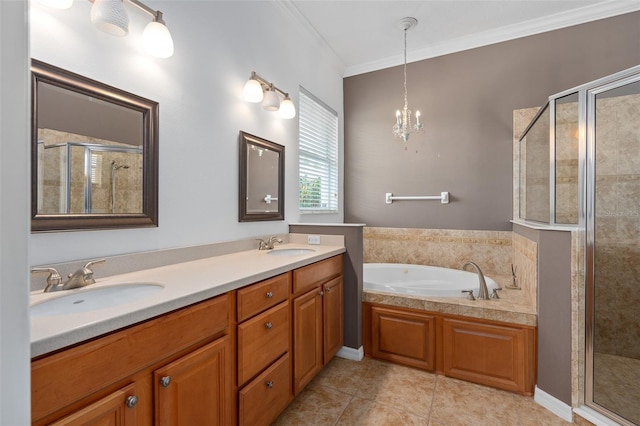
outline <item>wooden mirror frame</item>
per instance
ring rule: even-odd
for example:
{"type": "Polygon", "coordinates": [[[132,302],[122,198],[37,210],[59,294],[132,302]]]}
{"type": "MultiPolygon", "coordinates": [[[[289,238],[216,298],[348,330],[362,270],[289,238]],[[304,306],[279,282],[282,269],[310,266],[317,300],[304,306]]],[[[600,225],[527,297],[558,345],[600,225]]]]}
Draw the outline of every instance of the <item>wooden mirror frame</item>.
{"type": "Polygon", "coordinates": [[[59,231],[153,227],[158,227],[158,124],[159,108],[158,103],[60,68],[32,59],[31,69],[32,99],[32,115],[31,130],[32,134],[31,151],[31,233],[59,231]],[[38,152],[37,148],[38,136],[38,86],[41,82],[134,110],[142,114],[143,136],[142,213],[89,213],[67,214],[38,214],[37,172],[38,152]]]}
{"type": "Polygon", "coordinates": [[[285,164],[284,153],[284,146],[275,143],[253,135],[241,131],[239,137],[239,222],[284,220],[284,202],[285,198],[284,171],[285,164]],[[278,153],[278,181],[277,185],[278,189],[278,207],[277,211],[271,212],[247,212],[248,178],[248,159],[247,150],[249,144],[261,147],[278,153]]]}

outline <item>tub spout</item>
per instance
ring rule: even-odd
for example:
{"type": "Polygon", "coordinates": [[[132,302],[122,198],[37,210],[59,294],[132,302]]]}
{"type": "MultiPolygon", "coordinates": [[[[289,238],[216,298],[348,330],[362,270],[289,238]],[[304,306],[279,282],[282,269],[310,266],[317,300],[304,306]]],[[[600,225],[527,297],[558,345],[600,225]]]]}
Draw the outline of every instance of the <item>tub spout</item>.
{"type": "Polygon", "coordinates": [[[466,270],[466,267],[470,265],[474,267],[478,276],[479,282],[479,287],[478,294],[476,298],[480,300],[489,300],[489,294],[485,279],[483,274],[480,268],[476,263],[472,262],[467,262],[462,266],[462,270],[466,270]]]}

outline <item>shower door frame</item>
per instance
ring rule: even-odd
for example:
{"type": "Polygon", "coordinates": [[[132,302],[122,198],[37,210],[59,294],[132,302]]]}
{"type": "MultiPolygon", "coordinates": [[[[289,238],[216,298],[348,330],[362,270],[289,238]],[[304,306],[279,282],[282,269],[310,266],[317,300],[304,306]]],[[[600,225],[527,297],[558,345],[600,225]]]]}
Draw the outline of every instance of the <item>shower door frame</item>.
{"type": "Polygon", "coordinates": [[[595,211],[596,205],[595,201],[596,191],[595,185],[596,179],[596,96],[611,90],[640,81],[640,65],[597,81],[580,91],[585,100],[584,105],[586,119],[584,124],[585,136],[585,162],[586,168],[584,178],[586,189],[586,198],[584,215],[585,219],[585,334],[585,376],[584,403],[590,408],[623,425],[634,426],[635,424],[594,401],[594,355],[595,309],[595,229],[596,218],[595,211]]]}

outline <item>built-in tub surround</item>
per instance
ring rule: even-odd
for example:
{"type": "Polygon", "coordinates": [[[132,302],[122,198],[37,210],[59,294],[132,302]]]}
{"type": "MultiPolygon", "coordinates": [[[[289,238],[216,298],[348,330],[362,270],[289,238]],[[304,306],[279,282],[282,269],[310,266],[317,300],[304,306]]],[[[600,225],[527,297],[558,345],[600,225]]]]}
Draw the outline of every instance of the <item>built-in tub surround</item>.
{"type": "MultiPolygon", "coordinates": [[[[342,236],[322,236],[320,245],[308,246],[306,236],[290,234],[286,243],[277,248],[314,248],[312,252],[290,256],[273,256],[268,249],[259,251],[254,241],[254,248],[193,260],[180,262],[108,276],[96,272],[96,287],[127,283],[157,283],[163,285],[164,289],[135,302],[78,314],[54,317],[31,317],[31,356],[36,357],[166,313],[268,278],[345,252],[342,236]]],[[[46,293],[39,290],[32,292],[31,304],[70,293],[64,292],[46,293]]],[[[104,267],[111,261],[108,257],[104,267]]],[[[233,248],[239,243],[230,243],[233,248]]],[[[155,257],[163,255],[156,252],[155,257]]]]}
{"type": "Polygon", "coordinates": [[[447,298],[397,295],[367,290],[363,294],[363,301],[466,316],[527,325],[536,325],[537,243],[521,236],[515,236],[511,231],[479,231],[390,228],[376,228],[364,227],[364,263],[403,263],[436,266],[459,270],[466,261],[472,261],[478,264],[485,275],[495,280],[503,289],[499,294],[501,298],[497,300],[473,301],[462,298],[447,298]],[[506,287],[512,283],[512,263],[516,271],[518,284],[522,290],[511,290],[506,287]]]}

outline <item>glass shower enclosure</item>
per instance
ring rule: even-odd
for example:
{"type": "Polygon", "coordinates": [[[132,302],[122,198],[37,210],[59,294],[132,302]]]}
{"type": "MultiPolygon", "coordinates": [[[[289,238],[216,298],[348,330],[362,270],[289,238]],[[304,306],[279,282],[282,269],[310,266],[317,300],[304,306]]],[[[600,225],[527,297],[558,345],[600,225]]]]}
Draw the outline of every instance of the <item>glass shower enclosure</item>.
{"type": "Polygon", "coordinates": [[[540,222],[550,226],[573,226],[584,232],[585,335],[584,340],[584,405],[624,425],[640,424],[640,66],[638,66],[550,97],[547,105],[541,109],[519,141],[519,220],[540,222]]]}

